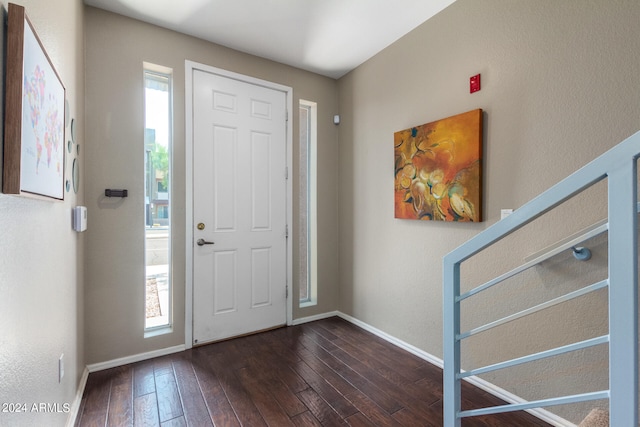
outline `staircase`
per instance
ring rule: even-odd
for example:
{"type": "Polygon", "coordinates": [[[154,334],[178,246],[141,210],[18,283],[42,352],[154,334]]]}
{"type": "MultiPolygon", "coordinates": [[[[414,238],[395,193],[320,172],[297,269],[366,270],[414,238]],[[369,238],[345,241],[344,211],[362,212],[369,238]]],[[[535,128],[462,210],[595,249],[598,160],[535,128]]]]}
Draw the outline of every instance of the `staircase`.
{"type": "Polygon", "coordinates": [[[588,415],[579,425],[578,427],[609,427],[609,412],[606,410],[598,408],[594,408],[588,415]]]}
{"type": "Polygon", "coordinates": [[[553,406],[608,399],[609,405],[608,411],[595,409],[581,422],[580,427],[614,426],[619,427],[638,426],[638,308],[637,161],[640,156],[640,132],[638,132],[521,207],[508,216],[477,235],[444,257],[443,265],[444,325],[444,427],[460,427],[462,418],[521,410],[535,410],[553,406]],[[532,267],[549,256],[541,256],[466,292],[461,294],[461,264],[574,196],[606,178],[608,187],[608,217],[604,225],[608,234],[608,278],[562,296],[467,331],[461,331],[461,303],[466,300],[465,307],[473,304],[473,298],[477,295],[532,267]],[[608,288],[609,305],[608,334],[514,359],[467,371],[461,367],[461,344],[466,338],[602,288],[608,288]],[[461,381],[474,379],[479,375],[592,347],[599,345],[608,345],[609,363],[609,388],[605,390],[463,411],[461,407],[461,381]]]}

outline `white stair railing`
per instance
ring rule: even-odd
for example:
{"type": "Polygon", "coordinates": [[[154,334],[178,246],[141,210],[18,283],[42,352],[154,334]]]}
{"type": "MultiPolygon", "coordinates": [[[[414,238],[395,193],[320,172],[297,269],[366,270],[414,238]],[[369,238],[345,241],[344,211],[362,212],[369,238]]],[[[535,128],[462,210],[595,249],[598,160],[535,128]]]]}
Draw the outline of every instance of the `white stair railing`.
{"type": "Polygon", "coordinates": [[[640,155],[640,132],[638,132],[518,209],[509,216],[483,231],[444,257],[444,283],[444,427],[460,427],[462,418],[602,399],[609,399],[610,426],[638,426],[638,307],[637,182],[637,159],[640,155]],[[544,257],[538,257],[465,293],[460,295],[460,267],[463,262],[504,238],[585,189],[608,177],[608,278],[565,295],[468,331],[460,331],[461,303],[540,262],[544,257]],[[609,303],[609,331],[606,335],[465,372],[461,368],[461,342],[468,337],[527,315],[608,286],[609,303]],[[587,393],[465,411],[461,410],[461,381],[465,378],[606,343],[609,347],[609,389],[587,393]]]}

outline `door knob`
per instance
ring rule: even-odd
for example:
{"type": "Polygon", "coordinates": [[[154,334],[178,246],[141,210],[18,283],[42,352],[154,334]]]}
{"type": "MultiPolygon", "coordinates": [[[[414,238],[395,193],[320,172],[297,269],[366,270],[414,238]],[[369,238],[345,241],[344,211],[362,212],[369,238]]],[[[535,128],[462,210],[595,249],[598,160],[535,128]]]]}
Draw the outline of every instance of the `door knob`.
{"type": "Polygon", "coordinates": [[[205,240],[201,238],[196,241],[197,245],[201,246],[208,245],[212,245],[216,243],[212,242],[206,241],[205,240]]]}

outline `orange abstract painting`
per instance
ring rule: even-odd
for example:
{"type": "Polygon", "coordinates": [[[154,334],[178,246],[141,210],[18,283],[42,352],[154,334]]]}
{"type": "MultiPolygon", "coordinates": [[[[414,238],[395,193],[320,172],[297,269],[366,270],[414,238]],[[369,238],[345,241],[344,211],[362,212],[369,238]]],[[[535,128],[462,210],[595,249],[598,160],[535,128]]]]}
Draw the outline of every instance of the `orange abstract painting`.
{"type": "Polygon", "coordinates": [[[471,222],[482,222],[482,170],[481,166],[482,152],[482,109],[472,111],[394,133],[395,171],[395,217],[405,219],[471,222]]]}

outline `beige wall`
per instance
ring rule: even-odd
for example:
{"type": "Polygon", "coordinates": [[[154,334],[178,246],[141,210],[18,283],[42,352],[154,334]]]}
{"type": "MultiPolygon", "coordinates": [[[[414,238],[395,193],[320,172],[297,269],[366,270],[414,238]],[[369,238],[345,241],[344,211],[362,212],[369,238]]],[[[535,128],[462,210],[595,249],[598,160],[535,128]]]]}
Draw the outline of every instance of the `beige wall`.
{"type": "MultiPolygon", "coordinates": [[[[194,38],[89,7],[86,11],[86,69],[87,157],[88,169],[86,195],[91,225],[87,233],[86,294],[86,351],[88,363],[96,363],[184,343],[185,243],[185,116],[184,72],[186,59],[293,87],[294,178],[298,171],[297,133],[298,129],[297,105],[300,98],[318,102],[320,176],[319,181],[319,257],[323,267],[319,277],[318,306],[294,310],[294,319],[337,309],[338,292],[337,221],[337,130],[330,120],[337,110],[337,96],[335,80],[244,54],[194,38]],[[174,333],[143,339],[144,225],[143,194],[143,61],[173,68],[174,84],[173,241],[174,333]],[[105,188],[128,188],[129,198],[122,200],[110,200],[103,197],[105,188]]],[[[298,181],[294,179],[294,300],[297,299],[298,247],[297,243],[298,181]]]]}
{"type": "MultiPolygon", "coordinates": [[[[41,403],[71,405],[74,401],[78,383],[84,369],[83,312],[83,235],[71,230],[71,208],[83,203],[83,185],[81,181],[78,194],[65,193],[65,201],[46,201],[0,194],[0,403],[27,403],[27,413],[0,413],[0,425],[64,425],[69,414],[31,412],[31,405],[41,403]],[[62,382],[58,383],[58,359],[64,352],[65,374],[62,382]]],[[[83,6],[81,0],[19,0],[13,2],[25,6],[27,13],[65,86],[71,117],[75,118],[77,126],[77,140],[81,147],[79,159],[82,175],[84,175],[84,146],[83,6]]],[[[67,152],[66,178],[71,179],[71,157],[67,152]]],[[[6,19],[7,2],[2,3],[2,19],[6,19]]]]}
{"type": "MultiPolygon", "coordinates": [[[[442,358],[442,256],[499,219],[501,208],[517,208],[640,128],[640,85],[636,82],[640,71],[640,4],[636,1],[564,1],[459,0],[339,81],[340,112],[343,118],[340,133],[340,310],[442,358]],[[483,224],[460,224],[410,221],[393,219],[393,132],[477,108],[484,109],[484,209],[486,220],[483,224]],[[481,72],[482,91],[469,95],[469,77],[481,72]]],[[[568,341],[572,334],[596,336],[606,327],[606,295],[602,293],[561,309],[543,313],[492,335],[502,339],[487,346],[484,336],[465,345],[470,355],[463,360],[467,369],[568,341]]],[[[523,258],[606,215],[601,185],[519,234],[523,240],[510,240],[480,259],[462,265],[466,288],[522,262],[523,258]]],[[[462,320],[467,328],[524,306],[557,295],[600,277],[607,260],[601,239],[589,243],[596,253],[590,263],[579,263],[566,253],[515,279],[505,297],[488,296],[462,320]]],[[[595,350],[548,362],[541,371],[515,370],[486,378],[525,398],[545,397],[572,387],[589,390],[607,383],[602,371],[607,355],[595,350]],[[586,363],[587,369],[576,369],[577,362],[586,363]]],[[[557,408],[558,413],[577,422],[583,409],[557,408]]]]}

